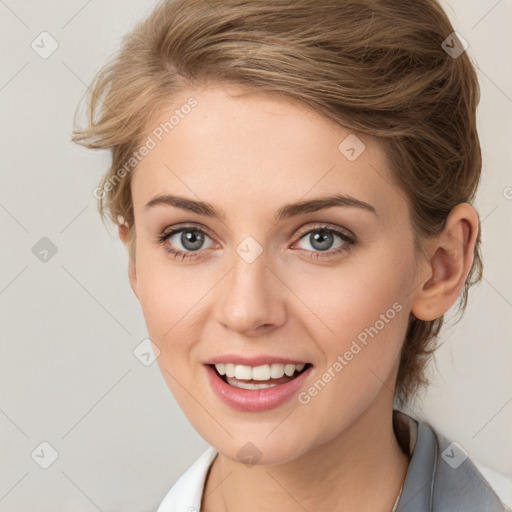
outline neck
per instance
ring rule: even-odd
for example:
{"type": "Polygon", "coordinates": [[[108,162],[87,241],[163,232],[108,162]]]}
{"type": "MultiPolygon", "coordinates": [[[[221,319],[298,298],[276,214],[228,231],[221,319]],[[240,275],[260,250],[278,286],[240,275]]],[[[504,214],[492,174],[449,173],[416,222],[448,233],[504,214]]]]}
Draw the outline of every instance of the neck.
{"type": "Polygon", "coordinates": [[[356,511],[363,512],[391,512],[406,475],[409,459],[400,447],[393,428],[392,406],[389,402],[389,391],[384,388],[386,395],[377,398],[351,426],[333,439],[309,451],[300,457],[282,464],[246,466],[219,453],[211,466],[205,487],[202,510],[209,512],[224,512],[242,510],[246,512],[284,510],[330,510],[340,512],[356,511]]]}

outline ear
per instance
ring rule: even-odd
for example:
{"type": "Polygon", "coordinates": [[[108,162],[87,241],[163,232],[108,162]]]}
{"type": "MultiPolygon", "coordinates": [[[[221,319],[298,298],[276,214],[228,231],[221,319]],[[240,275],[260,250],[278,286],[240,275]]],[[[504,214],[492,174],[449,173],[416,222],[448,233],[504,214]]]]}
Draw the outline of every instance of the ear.
{"type": "Polygon", "coordinates": [[[430,261],[420,267],[420,272],[424,272],[428,279],[421,287],[417,287],[412,304],[411,312],[416,318],[426,321],[430,321],[440,317],[447,312],[456,300],[464,284],[474,259],[474,250],[479,228],[478,216],[474,208],[467,203],[461,203],[452,209],[448,217],[443,230],[429,246],[430,261]]]}
{"type": "MultiPolygon", "coordinates": [[[[128,266],[128,275],[131,288],[138,299],[137,288],[136,267],[133,259],[130,255],[128,266]]],[[[124,220],[118,224],[118,231],[119,237],[125,246],[125,247],[129,248],[129,239],[128,235],[130,230],[124,220]]]]}

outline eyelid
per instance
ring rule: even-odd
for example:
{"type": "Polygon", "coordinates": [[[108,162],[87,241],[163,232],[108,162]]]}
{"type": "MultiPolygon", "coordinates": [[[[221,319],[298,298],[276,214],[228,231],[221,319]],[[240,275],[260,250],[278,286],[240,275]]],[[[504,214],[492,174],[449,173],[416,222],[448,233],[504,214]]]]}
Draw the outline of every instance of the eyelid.
{"type": "Polygon", "coordinates": [[[299,229],[297,233],[298,240],[310,232],[323,229],[327,231],[331,230],[339,233],[347,237],[350,241],[354,242],[358,239],[351,231],[345,228],[326,222],[317,222],[312,225],[305,226],[299,229]]]}
{"type": "MultiPolygon", "coordinates": [[[[311,253],[311,257],[316,254],[318,259],[327,259],[335,256],[339,253],[349,250],[357,241],[357,237],[349,230],[327,222],[318,222],[301,227],[296,234],[296,241],[292,243],[291,247],[295,246],[304,236],[312,232],[324,230],[332,233],[342,239],[345,243],[346,247],[324,251],[313,251],[305,250],[306,252],[311,253]],[[325,252],[325,256],[321,255],[325,252]]],[[[162,245],[166,245],[170,237],[182,231],[188,230],[200,232],[207,236],[211,239],[214,245],[218,245],[214,237],[210,234],[209,229],[201,225],[190,223],[183,223],[170,226],[167,228],[156,237],[156,242],[162,245]]],[[[173,254],[175,258],[183,256],[182,261],[188,258],[193,258],[201,257],[201,253],[207,252],[206,248],[195,251],[184,251],[175,249],[170,247],[164,247],[168,253],[173,254]]]]}
{"type": "MultiPolygon", "coordinates": [[[[336,232],[340,232],[354,243],[358,238],[349,230],[327,222],[317,221],[302,227],[297,231],[295,236],[296,240],[293,245],[305,235],[312,231],[321,229],[330,230],[330,229],[336,232]]],[[[207,235],[210,239],[214,240],[217,237],[212,235],[208,228],[200,224],[188,223],[182,223],[167,227],[156,237],[159,240],[164,237],[168,237],[182,230],[189,229],[195,229],[207,235]]]]}
{"type": "Polygon", "coordinates": [[[188,229],[192,230],[196,230],[205,234],[213,240],[219,237],[217,237],[212,235],[209,229],[204,226],[199,224],[189,223],[182,223],[169,226],[159,233],[156,237],[158,239],[165,237],[169,237],[173,234],[188,229]]]}

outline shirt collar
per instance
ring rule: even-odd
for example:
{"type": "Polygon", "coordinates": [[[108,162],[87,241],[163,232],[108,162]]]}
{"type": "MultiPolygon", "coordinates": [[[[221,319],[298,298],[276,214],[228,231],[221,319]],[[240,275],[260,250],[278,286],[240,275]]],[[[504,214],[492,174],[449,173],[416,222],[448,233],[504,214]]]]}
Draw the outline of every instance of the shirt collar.
{"type": "Polygon", "coordinates": [[[435,470],[437,465],[438,449],[437,442],[433,431],[427,423],[420,422],[396,408],[393,412],[394,421],[397,417],[408,427],[409,435],[409,454],[410,460],[398,505],[397,510],[401,512],[418,511],[431,511],[434,483],[435,470]]]}

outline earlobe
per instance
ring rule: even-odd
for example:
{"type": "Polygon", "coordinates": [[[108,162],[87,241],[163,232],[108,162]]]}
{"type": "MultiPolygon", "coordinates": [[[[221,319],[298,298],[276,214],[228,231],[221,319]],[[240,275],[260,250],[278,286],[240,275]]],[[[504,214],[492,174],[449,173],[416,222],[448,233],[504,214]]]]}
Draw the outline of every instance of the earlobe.
{"type": "Polygon", "coordinates": [[[118,235],[123,244],[126,246],[127,244],[128,227],[125,222],[123,218],[120,216],[118,216],[118,235]]]}
{"type": "Polygon", "coordinates": [[[432,256],[429,262],[423,267],[429,276],[425,283],[417,288],[411,311],[416,318],[426,321],[431,321],[444,315],[455,302],[464,284],[474,259],[474,249],[479,227],[477,214],[473,207],[467,203],[461,203],[452,209],[448,217],[443,230],[437,238],[431,249],[432,256]]]}
{"type": "Polygon", "coordinates": [[[136,268],[133,256],[130,253],[129,229],[127,225],[121,217],[118,227],[118,233],[120,239],[128,250],[129,254],[128,275],[131,288],[138,300],[137,285],[136,268]]]}
{"type": "Polygon", "coordinates": [[[128,275],[131,288],[138,300],[137,287],[136,267],[131,257],[128,266],[128,275]]]}

